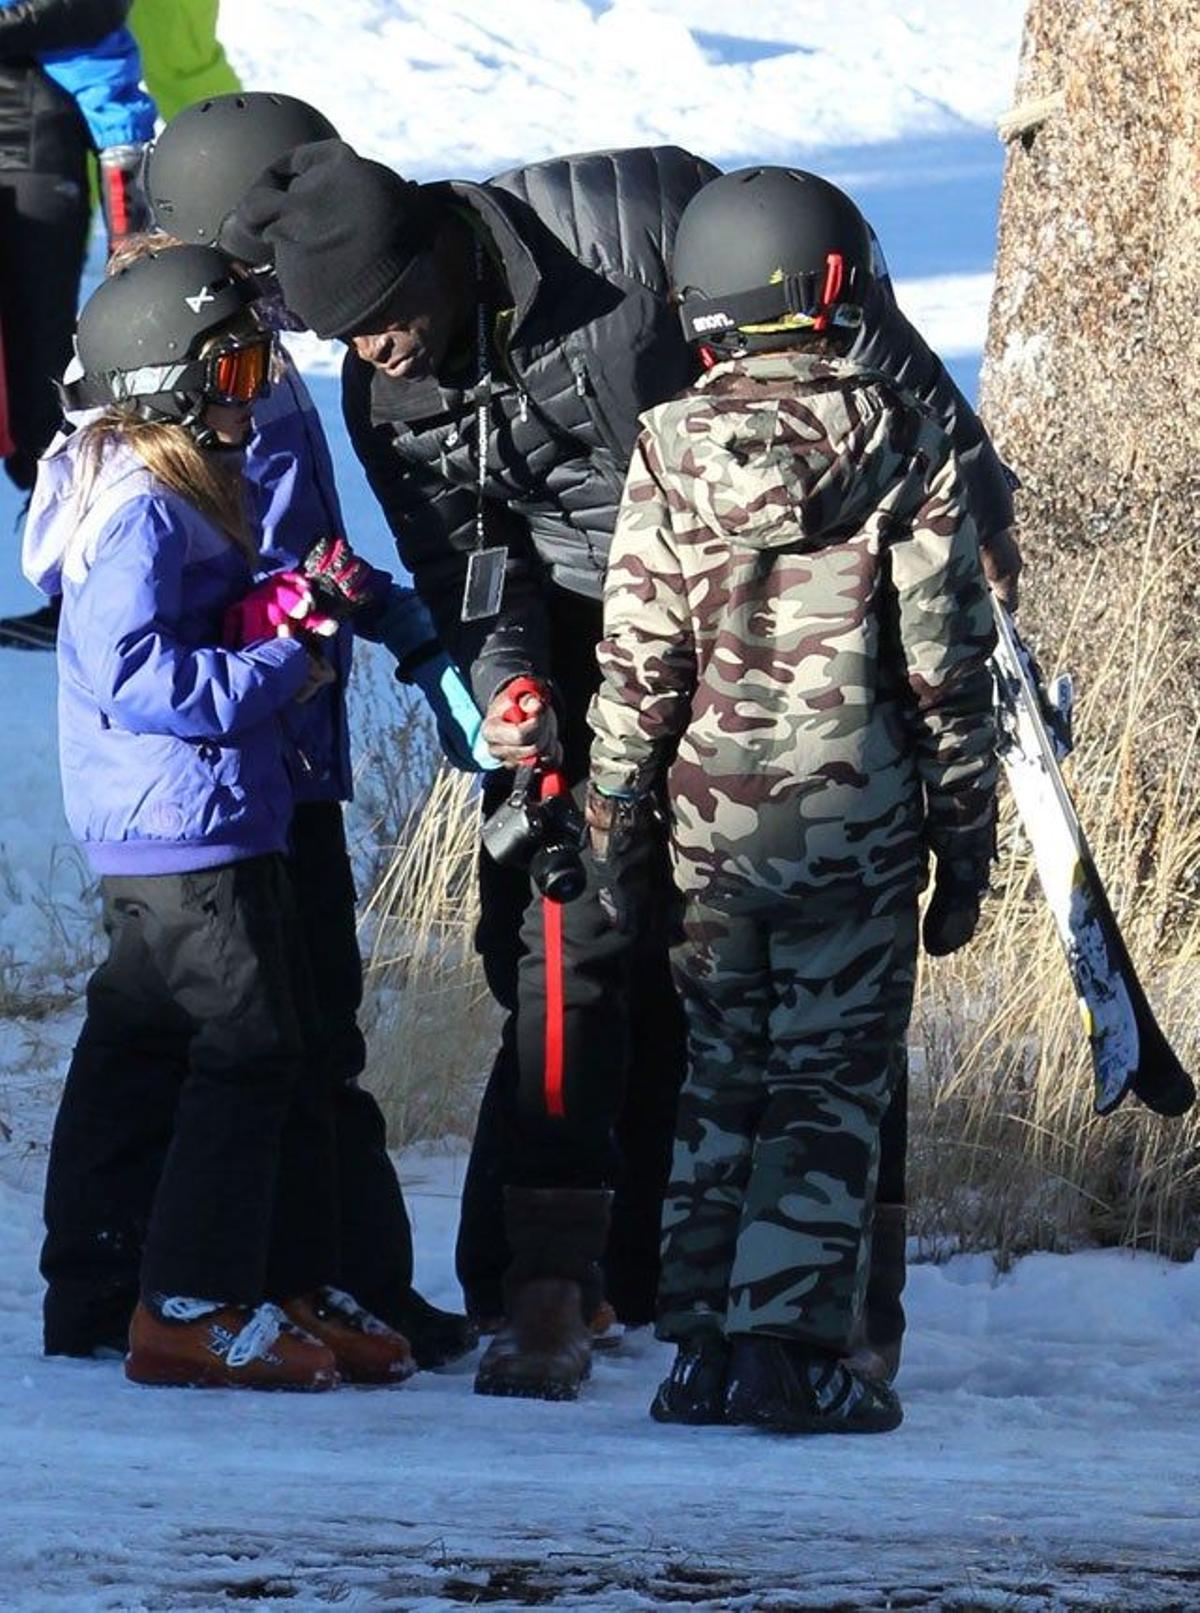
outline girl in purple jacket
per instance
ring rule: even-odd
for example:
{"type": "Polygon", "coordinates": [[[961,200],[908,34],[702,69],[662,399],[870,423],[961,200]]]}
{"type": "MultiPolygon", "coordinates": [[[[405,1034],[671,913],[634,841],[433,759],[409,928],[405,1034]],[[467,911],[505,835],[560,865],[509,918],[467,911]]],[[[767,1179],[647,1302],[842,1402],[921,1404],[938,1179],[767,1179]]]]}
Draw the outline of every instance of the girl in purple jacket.
{"type": "MultiPolygon", "coordinates": [[[[336,599],[341,625],[321,645],[337,679],[286,712],[292,796],[288,859],[301,934],[308,951],[332,1105],[340,1240],[336,1285],[408,1340],[418,1366],[437,1366],[474,1345],[466,1319],[428,1304],[412,1285],[412,1239],[401,1187],[387,1151],[385,1122],[375,1098],[357,1080],[366,1062],[358,1016],[362,993],[355,892],[340,806],[353,792],[346,701],[354,635],[381,640],[397,659],[397,678],[416,684],[427,702],[447,757],[458,768],[490,765],[477,740],[481,719],[464,681],[442,649],[428,614],[411,589],[398,586],[329,536],[344,530],[328,446],[315,407],[285,349],[275,348],[268,392],[254,405],[252,433],[240,457],[261,552],[259,563],[295,574],[315,569],[322,600],[336,599]]],[[[44,1336],[46,1353],[87,1356],[112,1350],[124,1337],[135,1300],[146,1211],[172,1130],[175,1105],[173,1083],[162,1079],[144,1091],[137,1162],[126,1149],[119,1178],[106,1169],[105,1138],[76,1104],[74,1087],[59,1117],[46,1210],[44,1336]],[[103,1181],[103,1200],[85,1184],[90,1174],[103,1181]]],[[[63,589],[56,531],[43,552],[40,492],[26,537],[24,565],[31,582],[55,596],[63,589]]],[[[179,240],[158,233],[133,236],[107,266],[111,276],[149,254],[178,248],[179,240]]],[[[96,411],[77,380],[63,389],[72,405],[68,430],[83,427],[96,411]]],[[[41,489],[47,489],[64,444],[59,441],[48,454],[41,489]]],[[[226,643],[235,648],[246,636],[240,621],[227,622],[226,643]]],[[[260,322],[274,323],[274,308],[257,299],[251,306],[260,322]]],[[[254,625],[259,601],[251,601],[251,641],[264,635],[254,625]]]]}
{"type": "MultiPolygon", "coordinates": [[[[125,1372],[137,1382],[321,1389],[336,1384],[344,1344],[357,1364],[369,1355],[379,1380],[399,1381],[413,1369],[405,1342],[329,1287],[337,1264],[336,1174],[321,1032],[284,855],[293,803],[286,716],[335,676],[307,636],[263,637],[235,650],[223,647],[226,614],[252,590],[259,561],[240,453],[252,430],[250,406],[265,390],[272,349],[223,259],[209,248],[185,247],[148,257],[103,283],[82,311],[77,338],[84,397],[103,409],[43,463],[27,544],[57,556],[64,604],[58,642],[60,747],[67,818],[100,879],[110,953],[89,981],[87,1018],[68,1075],[65,1103],[106,1129],[114,1176],[145,1155],[138,1130],[157,1084],[179,1077],[172,1139],[152,1196],[125,1372]]],[[[46,1197],[70,1195],[73,1182],[56,1178],[53,1145],[46,1197]]],[[[103,1197],[106,1183],[93,1171],[84,1189],[103,1197]]],[[[68,1298],[70,1271],[55,1279],[68,1298]]]]}

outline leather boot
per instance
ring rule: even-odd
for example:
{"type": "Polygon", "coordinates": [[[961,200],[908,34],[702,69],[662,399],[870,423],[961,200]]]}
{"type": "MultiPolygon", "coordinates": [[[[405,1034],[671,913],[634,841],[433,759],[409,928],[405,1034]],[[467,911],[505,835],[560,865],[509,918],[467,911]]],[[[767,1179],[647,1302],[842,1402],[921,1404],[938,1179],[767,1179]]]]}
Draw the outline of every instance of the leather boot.
{"type": "Polygon", "coordinates": [[[907,1212],[904,1204],[876,1204],[873,1214],[870,1265],[864,1311],[847,1359],[852,1369],[861,1375],[889,1384],[895,1380],[900,1366],[902,1340],[906,1324],[902,1296],[906,1280],[907,1212]]]}
{"type": "Polygon", "coordinates": [[[506,1230],[513,1259],[504,1281],[506,1319],[482,1356],[474,1387],[477,1394],[573,1401],[591,1369],[591,1334],[584,1312],[592,1296],[594,1264],[606,1246],[611,1194],[601,1189],[506,1189],[505,1193],[506,1230]]]}
{"type": "Polygon", "coordinates": [[[335,1356],[327,1346],[294,1325],[280,1308],[270,1303],[258,1307],[222,1306],[184,1298],[166,1298],[150,1304],[139,1301],[131,1322],[124,1374],[133,1382],[155,1386],[218,1387],[320,1391],[336,1387],[339,1381],[335,1356]]]}
{"type": "Polygon", "coordinates": [[[330,1287],[324,1287],[309,1294],[292,1299],[282,1306],[283,1311],[296,1326],[333,1352],[341,1382],[365,1385],[398,1385],[413,1375],[417,1368],[408,1340],[358,1304],[351,1295],[330,1287]]]}

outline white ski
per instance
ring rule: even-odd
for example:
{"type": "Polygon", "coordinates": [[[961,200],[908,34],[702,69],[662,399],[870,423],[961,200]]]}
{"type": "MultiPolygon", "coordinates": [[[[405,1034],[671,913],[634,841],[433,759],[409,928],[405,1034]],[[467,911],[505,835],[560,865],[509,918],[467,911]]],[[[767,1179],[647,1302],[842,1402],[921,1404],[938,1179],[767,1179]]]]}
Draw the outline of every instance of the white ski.
{"type": "Polygon", "coordinates": [[[996,601],[997,643],[993,656],[999,752],[1066,957],[1093,1059],[1095,1111],[1109,1114],[1130,1090],[1158,1114],[1178,1116],[1195,1103],[1195,1088],[1166,1039],[1143,992],[1058,765],[1071,746],[1064,700],[1052,701],[1044,691],[1036,663],[1019,636],[1008,612],[996,601]]]}

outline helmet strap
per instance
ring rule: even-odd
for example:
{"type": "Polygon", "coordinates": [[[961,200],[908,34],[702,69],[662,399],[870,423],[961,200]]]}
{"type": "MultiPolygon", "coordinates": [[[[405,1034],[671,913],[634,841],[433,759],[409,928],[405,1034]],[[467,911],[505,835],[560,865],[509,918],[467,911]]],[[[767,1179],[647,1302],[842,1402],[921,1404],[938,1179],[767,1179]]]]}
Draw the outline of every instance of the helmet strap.
{"type": "Polygon", "coordinates": [[[845,274],[844,261],[841,253],[832,252],[827,255],[825,278],[817,311],[813,321],[813,329],[819,332],[827,330],[830,320],[830,312],[838,303],[845,274]]]}

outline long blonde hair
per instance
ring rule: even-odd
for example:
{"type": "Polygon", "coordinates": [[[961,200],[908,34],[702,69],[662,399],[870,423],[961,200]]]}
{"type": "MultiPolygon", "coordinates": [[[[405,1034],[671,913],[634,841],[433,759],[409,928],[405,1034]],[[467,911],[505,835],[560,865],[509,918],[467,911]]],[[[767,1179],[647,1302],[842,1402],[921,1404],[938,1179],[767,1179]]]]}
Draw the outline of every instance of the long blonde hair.
{"type": "Polygon", "coordinates": [[[81,446],[85,470],[80,492],[80,503],[85,505],[107,451],[116,444],[125,444],[137,454],[156,481],[186,501],[228,537],[253,567],[258,552],[246,509],[246,489],[239,456],[218,455],[201,449],[186,428],[174,422],[140,418],[133,411],[113,406],[81,429],[81,446]]]}

